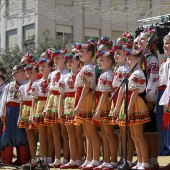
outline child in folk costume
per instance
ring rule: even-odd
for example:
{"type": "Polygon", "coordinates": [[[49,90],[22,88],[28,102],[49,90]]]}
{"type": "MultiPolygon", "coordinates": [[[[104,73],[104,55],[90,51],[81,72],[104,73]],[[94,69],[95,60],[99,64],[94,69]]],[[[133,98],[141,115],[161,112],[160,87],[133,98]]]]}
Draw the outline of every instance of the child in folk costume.
{"type": "MultiPolygon", "coordinates": [[[[121,44],[116,44],[113,46],[114,54],[115,63],[116,62],[119,64],[115,67],[114,72],[114,76],[112,84],[113,90],[113,92],[115,92],[127,74],[129,70],[127,65],[126,62],[126,57],[124,53],[125,48],[126,47],[121,44]]],[[[116,101],[120,98],[119,97],[118,93],[120,93],[120,90],[113,98],[113,100],[111,108],[110,115],[109,115],[112,119],[111,121],[110,119],[110,124],[114,124],[113,125],[117,124],[117,120],[121,104],[121,102],[119,103],[116,101]]],[[[132,160],[134,152],[134,146],[132,138],[131,137],[130,130],[128,127],[128,152],[127,159],[130,167],[132,167],[132,160]]],[[[122,156],[124,159],[125,153],[125,128],[120,126],[120,136],[122,151],[122,156]]]]}
{"type": "Polygon", "coordinates": [[[76,90],[75,86],[74,86],[77,74],[79,72],[79,68],[80,62],[78,54],[74,53],[78,50],[74,49],[72,49],[72,53],[68,53],[64,56],[67,63],[68,68],[71,69],[71,72],[65,75],[60,79],[59,84],[59,91],[60,93],[58,113],[60,118],[64,117],[69,139],[70,159],[69,163],[60,166],[60,169],[65,169],[72,168],[72,169],[76,168],[81,165],[81,158],[83,154],[83,144],[82,131],[82,127],[81,125],[77,126],[74,125],[74,117],[73,112],[74,114],[75,94],[76,90]],[[64,98],[64,109],[62,109],[62,102],[64,98]]]}
{"type": "Polygon", "coordinates": [[[38,61],[40,71],[43,75],[44,76],[40,79],[34,82],[32,85],[31,95],[33,96],[32,108],[33,112],[33,124],[38,127],[38,130],[40,138],[40,148],[41,156],[43,159],[44,163],[51,163],[52,161],[52,156],[54,147],[53,140],[52,132],[51,128],[48,123],[44,122],[44,114],[43,112],[47,98],[48,94],[48,82],[49,84],[48,76],[51,72],[53,68],[53,62],[52,60],[48,60],[45,58],[43,58],[39,60],[38,61]]]}
{"type": "Polygon", "coordinates": [[[113,73],[111,69],[114,63],[113,51],[99,51],[98,50],[97,55],[99,58],[99,67],[104,72],[100,75],[96,89],[97,93],[97,106],[94,115],[93,120],[98,121],[100,121],[100,125],[102,133],[101,132],[102,139],[104,135],[105,136],[103,142],[104,148],[103,146],[104,154],[104,160],[103,164],[98,166],[99,167],[94,168],[94,170],[98,170],[105,169],[105,170],[110,169],[116,169],[117,167],[117,160],[118,144],[118,139],[117,135],[113,133],[113,127],[109,124],[108,123],[109,119],[108,117],[110,110],[111,105],[110,98],[112,89],[112,85],[113,73]],[[110,155],[111,157],[111,162],[110,159],[110,155]]]}
{"type": "MultiPolygon", "coordinates": [[[[158,90],[158,96],[156,106],[156,116],[158,132],[159,140],[159,154],[164,155],[166,155],[169,151],[170,150],[165,150],[165,145],[166,147],[166,148],[170,148],[170,144],[168,143],[167,142],[167,134],[169,133],[168,124],[164,123],[163,116],[164,110],[164,106],[160,105],[159,102],[166,88],[168,81],[168,73],[170,61],[170,41],[170,35],[166,35],[163,40],[164,42],[164,53],[165,53],[167,57],[165,57],[165,58],[161,64],[159,69],[159,73],[158,90]]],[[[165,119],[165,123],[167,121],[168,119],[165,119]]]]}
{"type": "MultiPolygon", "coordinates": [[[[146,79],[144,74],[140,67],[140,63],[139,62],[135,69],[131,74],[128,79],[129,83],[128,84],[128,112],[128,124],[130,127],[131,134],[134,141],[137,153],[138,159],[138,164],[131,169],[137,169],[150,170],[150,168],[148,156],[148,149],[144,134],[143,133],[143,124],[150,121],[150,117],[148,109],[145,103],[141,97],[140,98],[139,93],[142,93],[146,88],[146,79]]],[[[126,48],[127,62],[129,69],[133,69],[132,68],[135,64],[140,56],[140,51],[134,50],[132,51],[126,48]]],[[[122,118],[124,113],[124,101],[119,115],[121,115],[121,116],[119,120],[121,125],[125,125],[125,116],[124,114],[124,119],[120,119],[122,118]]]]}
{"type": "MultiPolygon", "coordinates": [[[[149,155],[151,166],[152,169],[157,170],[159,169],[159,165],[157,160],[158,156],[159,142],[157,131],[156,120],[156,115],[154,111],[155,104],[157,96],[157,83],[158,79],[159,65],[157,57],[155,55],[157,38],[155,37],[153,41],[151,42],[148,50],[146,54],[145,53],[144,61],[146,68],[146,76],[147,82],[145,100],[146,100],[146,104],[148,107],[150,113],[151,119],[151,121],[145,124],[144,129],[144,131],[147,137],[146,137],[149,150],[149,155]]],[[[149,38],[152,34],[156,34],[156,31],[153,26],[149,26],[151,27],[146,27],[145,31],[140,34],[140,36],[138,46],[139,49],[143,49],[147,46],[146,45],[149,38]]]]}
{"type": "Polygon", "coordinates": [[[51,124],[54,141],[55,151],[55,161],[51,164],[48,165],[52,168],[54,168],[52,167],[59,168],[61,165],[61,144],[60,127],[61,129],[61,134],[63,139],[63,143],[64,157],[63,164],[68,163],[69,155],[68,136],[66,128],[64,124],[63,123],[59,124],[60,123],[58,117],[58,105],[60,93],[59,92],[59,81],[62,76],[69,73],[69,71],[66,67],[64,56],[66,54],[67,50],[66,49],[63,49],[59,50],[55,50],[52,52],[52,56],[54,60],[54,63],[57,68],[56,70],[52,72],[49,76],[50,81],[49,88],[49,96],[46,102],[46,107],[44,108],[45,118],[45,122],[51,124]]]}
{"type": "Polygon", "coordinates": [[[25,129],[20,129],[17,124],[18,120],[19,113],[20,99],[19,101],[18,91],[20,86],[25,84],[28,82],[24,79],[25,77],[25,73],[24,69],[17,65],[13,67],[13,73],[17,71],[19,71],[13,76],[14,82],[7,84],[7,85],[2,96],[0,108],[0,116],[6,127],[6,128],[3,133],[1,138],[2,144],[5,148],[5,153],[4,157],[5,157],[4,163],[7,164],[12,164],[13,151],[13,147],[17,147],[17,160],[16,164],[25,164],[28,160],[29,158],[27,157],[28,151],[28,143],[26,134],[25,129]]]}
{"type": "Polygon", "coordinates": [[[91,91],[95,89],[95,74],[94,67],[92,63],[93,56],[95,55],[95,44],[94,40],[90,39],[91,40],[88,40],[86,44],[81,44],[76,47],[80,52],[80,60],[85,64],[79,72],[76,78],[75,85],[77,89],[76,94],[75,108],[74,110],[75,120],[77,124],[81,124],[83,125],[83,129],[86,139],[87,147],[87,151],[86,160],[82,166],[80,167],[83,169],[92,169],[100,164],[99,160],[101,143],[99,135],[97,132],[97,130],[96,126],[91,123],[94,104],[94,95],[91,91]]]}
{"type": "Polygon", "coordinates": [[[38,65],[35,63],[31,63],[25,67],[25,69],[27,76],[29,82],[25,85],[21,86],[18,93],[20,97],[21,102],[20,105],[20,114],[19,118],[18,123],[19,128],[25,128],[27,134],[27,138],[29,143],[31,155],[31,160],[28,164],[21,166],[24,168],[28,167],[31,165],[36,165],[37,163],[36,156],[37,144],[38,134],[37,127],[33,126],[32,119],[32,97],[31,92],[32,88],[32,84],[37,80],[38,76],[38,65]]]}
{"type": "Polygon", "coordinates": [[[25,54],[22,58],[20,62],[20,64],[29,64],[33,62],[34,62],[34,56],[30,53],[29,52],[25,54]]]}
{"type": "MultiPolygon", "coordinates": [[[[159,124],[163,124],[164,130],[158,135],[161,135],[164,141],[163,141],[166,145],[169,150],[170,148],[170,146],[168,138],[169,134],[170,126],[169,127],[170,119],[170,115],[169,117],[170,109],[170,90],[170,69],[169,65],[170,59],[170,36],[169,34],[165,36],[163,40],[164,42],[164,53],[169,57],[161,64],[160,69],[161,76],[159,78],[161,84],[166,85],[166,88],[163,93],[161,97],[159,102],[159,106],[164,105],[164,108],[162,108],[163,115],[163,119],[160,119],[161,123],[159,124]],[[167,71],[168,69],[168,73],[167,71]],[[166,135],[168,136],[165,136],[166,135]]],[[[170,162],[168,165],[161,169],[164,170],[169,170],[170,168],[170,162]]],[[[160,95],[159,95],[161,88],[158,93],[158,99],[160,95]]],[[[159,129],[158,127],[158,131],[159,133],[159,129]]],[[[162,112],[158,113],[161,114],[161,113],[162,112]]]]}

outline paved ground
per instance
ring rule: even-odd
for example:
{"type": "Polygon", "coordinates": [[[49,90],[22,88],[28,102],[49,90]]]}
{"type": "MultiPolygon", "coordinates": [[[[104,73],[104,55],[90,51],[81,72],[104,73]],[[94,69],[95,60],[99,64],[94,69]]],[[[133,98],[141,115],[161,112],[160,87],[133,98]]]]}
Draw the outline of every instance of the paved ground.
{"type": "MultiPolygon", "coordinates": [[[[159,156],[158,160],[160,165],[160,166],[164,166],[168,164],[169,162],[170,164],[170,156],[159,156]]],[[[14,170],[17,168],[11,167],[1,167],[0,170],[14,170]]],[[[50,170],[55,170],[55,168],[51,168],[50,170]]],[[[134,157],[134,162],[136,159],[136,157],[134,157]]],[[[41,168],[41,170],[42,170],[42,169],[41,168]]],[[[72,170],[73,170],[73,169],[72,168],[72,170]]]]}

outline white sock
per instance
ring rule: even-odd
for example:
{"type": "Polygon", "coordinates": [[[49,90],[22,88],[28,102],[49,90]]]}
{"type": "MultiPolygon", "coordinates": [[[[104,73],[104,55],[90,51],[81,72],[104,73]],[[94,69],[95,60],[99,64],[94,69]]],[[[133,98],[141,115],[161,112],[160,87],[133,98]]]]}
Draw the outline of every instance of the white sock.
{"type": "Polygon", "coordinates": [[[119,164],[115,162],[111,162],[111,166],[112,165],[117,167],[118,165],[119,164]]]}
{"type": "Polygon", "coordinates": [[[92,161],[85,160],[84,164],[82,165],[85,166],[86,166],[90,164],[91,162],[92,161]]]}
{"type": "Polygon", "coordinates": [[[110,163],[103,162],[102,165],[102,167],[106,167],[110,165],[110,163]]]}
{"type": "Polygon", "coordinates": [[[152,157],[151,162],[153,165],[157,165],[158,163],[157,158],[153,158],[152,157]]]}
{"type": "Polygon", "coordinates": [[[59,159],[55,159],[54,164],[58,165],[61,164],[61,160],[59,159]]]}
{"type": "Polygon", "coordinates": [[[132,167],[132,161],[128,161],[127,159],[127,161],[129,165],[129,167],[132,167]]]}
{"type": "Polygon", "coordinates": [[[138,162],[136,166],[138,167],[142,166],[142,163],[138,162]]]}
{"type": "Polygon", "coordinates": [[[146,168],[150,167],[149,166],[149,163],[142,163],[142,166],[146,168]]]}
{"type": "Polygon", "coordinates": [[[68,163],[68,160],[64,159],[63,158],[63,163],[68,163]]]}
{"type": "Polygon", "coordinates": [[[75,165],[76,163],[76,161],[72,160],[71,159],[69,163],[72,165],[75,165]]]}
{"type": "Polygon", "coordinates": [[[52,157],[47,157],[46,159],[48,160],[46,160],[48,164],[52,163],[52,157]]]}
{"type": "Polygon", "coordinates": [[[100,161],[92,160],[92,164],[94,164],[96,166],[100,165],[100,161]]]}

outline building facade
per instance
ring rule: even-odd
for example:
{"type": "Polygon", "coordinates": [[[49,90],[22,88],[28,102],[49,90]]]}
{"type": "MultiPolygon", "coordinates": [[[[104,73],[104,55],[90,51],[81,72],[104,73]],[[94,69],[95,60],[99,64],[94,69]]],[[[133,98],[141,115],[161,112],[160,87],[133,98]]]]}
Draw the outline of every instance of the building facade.
{"type": "MultiPolygon", "coordinates": [[[[67,46],[70,47],[72,43],[79,41],[79,42],[83,42],[92,37],[96,39],[102,36],[108,36],[113,40],[120,36],[125,31],[130,31],[135,32],[137,26],[139,26],[137,20],[139,19],[143,19],[147,12],[153,8],[160,5],[164,5],[168,4],[168,0],[81,0],[14,0],[1,0],[1,19],[0,23],[1,45],[1,49],[5,49],[13,47],[16,43],[21,49],[23,41],[28,40],[33,37],[35,38],[35,43],[38,43],[39,41],[43,41],[43,32],[48,29],[52,37],[53,36],[63,35],[63,41],[66,36],[68,40],[67,46]]],[[[160,11],[157,11],[156,15],[160,11]]],[[[152,17],[154,14],[152,11],[152,17]]]]}

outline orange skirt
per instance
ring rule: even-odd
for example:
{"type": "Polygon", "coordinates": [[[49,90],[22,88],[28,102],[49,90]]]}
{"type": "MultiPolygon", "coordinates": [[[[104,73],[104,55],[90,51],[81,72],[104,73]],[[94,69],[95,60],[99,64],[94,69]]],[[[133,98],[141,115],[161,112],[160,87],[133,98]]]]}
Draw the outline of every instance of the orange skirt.
{"type": "MultiPolygon", "coordinates": [[[[151,121],[150,115],[147,107],[145,103],[141,97],[139,96],[138,96],[135,103],[134,104],[132,108],[132,111],[129,118],[128,122],[128,126],[136,124],[143,124],[147,122],[151,121]]],[[[126,124],[124,118],[125,113],[124,112],[124,105],[125,99],[122,104],[118,119],[117,120],[118,125],[121,126],[125,126],[126,124]]],[[[127,101],[131,101],[130,100],[131,93],[128,97],[130,99],[127,101]]]]}
{"type": "MultiPolygon", "coordinates": [[[[91,121],[92,120],[94,105],[95,105],[94,98],[95,100],[94,94],[93,94],[91,89],[90,89],[83,103],[81,108],[81,112],[77,115],[75,117],[74,122],[75,120],[75,125],[78,125],[83,123],[87,121],[91,121]]],[[[76,107],[80,98],[81,94],[83,88],[78,88],[76,92],[75,99],[75,107],[76,107]]]]}

